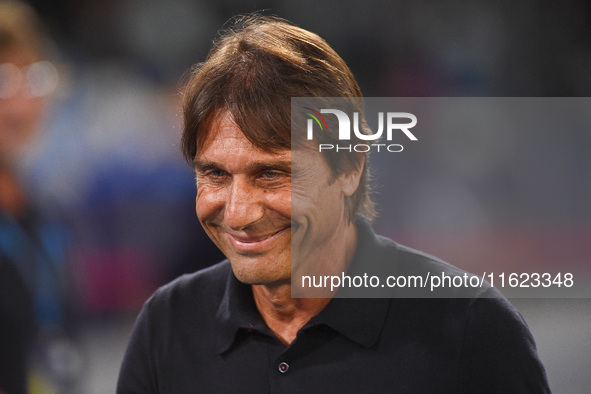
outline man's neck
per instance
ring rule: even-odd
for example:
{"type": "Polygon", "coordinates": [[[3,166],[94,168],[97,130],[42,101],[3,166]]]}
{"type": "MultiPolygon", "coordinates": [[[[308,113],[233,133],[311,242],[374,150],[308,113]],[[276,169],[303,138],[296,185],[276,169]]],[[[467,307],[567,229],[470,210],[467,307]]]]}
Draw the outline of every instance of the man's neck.
{"type": "Polygon", "coordinates": [[[329,302],[331,298],[291,298],[291,284],[283,284],[283,285],[272,287],[264,285],[252,285],[253,294],[257,308],[261,314],[265,322],[270,329],[284,345],[288,345],[295,340],[297,333],[311,318],[319,313],[329,302]]]}
{"type": "MultiPolygon", "coordinates": [[[[292,287],[291,282],[272,285],[252,285],[253,294],[256,305],[266,324],[282,343],[287,346],[296,338],[298,332],[309,320],[320,312],[330,302],[331,298],[292,298],[292,287]]],[[[349,223],[340,243],[336,249],[342,252],[332,260],[340,263],[336,265],[343,273],[347,270],[353,258],[357,245],[357,229],[353,223],[349,223]]]]}

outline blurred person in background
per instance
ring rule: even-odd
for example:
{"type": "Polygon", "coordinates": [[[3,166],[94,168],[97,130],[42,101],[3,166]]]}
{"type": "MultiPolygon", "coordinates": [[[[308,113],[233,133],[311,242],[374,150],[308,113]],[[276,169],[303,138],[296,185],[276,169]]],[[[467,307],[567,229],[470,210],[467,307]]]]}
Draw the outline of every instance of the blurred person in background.
{"type": "Polygon", "coordinates": [[[70,337],[70,321],[73,309],[70,305],[67,274],[67,253],[69,238],[67,227],[48,208],[42,196],[27,192],[26,182],[19,177],[19,163],[26,148],[40,130],[48,97],[57,87],[58,75],[56,67],[48,60],[46,35],[34,10],[27,5],[16,1],[0,1],[0,390],[2,394],[67,392],[63,388],[71,385],[74,360],[77,352],[70,337]]]}

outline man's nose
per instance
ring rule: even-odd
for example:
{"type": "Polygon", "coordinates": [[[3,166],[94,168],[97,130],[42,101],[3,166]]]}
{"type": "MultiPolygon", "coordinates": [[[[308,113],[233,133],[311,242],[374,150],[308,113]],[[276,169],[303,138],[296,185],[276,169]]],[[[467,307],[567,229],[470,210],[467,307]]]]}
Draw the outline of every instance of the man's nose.
{"type": "Polygon", "coordinates": [[[264,216],[264,207],[261,200],[261,191],[255,186],[250,184],[247,180],[236,177],[233,181],[228,193],[224,214],[224,220],[227,225],[234,230],[243,230],[256,222],[264,216]]]}

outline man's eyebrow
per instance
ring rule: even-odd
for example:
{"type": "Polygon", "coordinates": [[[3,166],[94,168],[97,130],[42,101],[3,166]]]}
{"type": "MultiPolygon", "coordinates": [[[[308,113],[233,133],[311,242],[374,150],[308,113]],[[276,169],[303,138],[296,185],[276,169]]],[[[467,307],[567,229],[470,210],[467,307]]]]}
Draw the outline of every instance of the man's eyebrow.
{"type": "MultiPolygon", "coordinates": [[[[253,172],[273,170],[277,170],[286,172],[291,174],[291,160],[277,160],[275,161],[260,161],[251,163],[244,169],[248,172],[253,172]]],[[[194,158],[193,163],[195,170],[200,171],[205,171],[211,169],[220,169],[224,170],[225,166],[221,163],[217,163],[212,161],[195,159],[194,158]]]]}
{"type": "Polygon", "coordinates": [[[247,168],[252,171],[278,170],[286,172],[291,172],[291,160],[276,160],[278,161],[264,162],[255,162],[248,166],[247,168]]]}
{"type": "Polygon", "coordinates": [[[199,171],[203,171],[214,168],[221,168],[219,164],[209,161],[204,161],[196,159],[194,159],[193,162],[194,169],[199,171]]]}

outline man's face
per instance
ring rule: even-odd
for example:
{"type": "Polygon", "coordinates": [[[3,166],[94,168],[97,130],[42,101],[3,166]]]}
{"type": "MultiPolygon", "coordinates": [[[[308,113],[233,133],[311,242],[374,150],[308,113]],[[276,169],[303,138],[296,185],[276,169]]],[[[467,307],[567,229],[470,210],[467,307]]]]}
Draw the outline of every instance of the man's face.
{"type": "Polygon", "coordinates": [[[291,276],[291,258],[292,236],[295,248],[325,248],[328,244],[322,241],[332,238],[335,229],[345,222],[342,193],[339,189],[340,181],[329,183],[330,171],[324,159],[316,154],[292,164],[292,155],[289,149],[275,153],[268,153],[254,146],[227,114],[223,114],[213,122],[207,138],[199,149],[194,161],[198,184],[196,203],[197,216],[208,235],[231,262],[234,273],[243,283],[268,285],[289,283],[291,276]],[[299,176],[293,191],[295,214],[292,218],[292,168],[299,176]]]}

